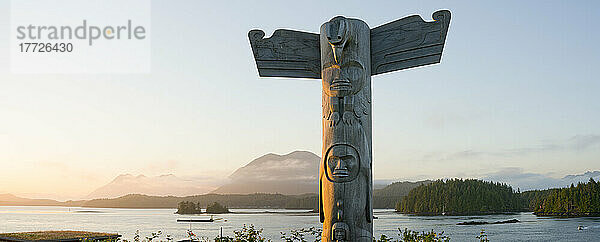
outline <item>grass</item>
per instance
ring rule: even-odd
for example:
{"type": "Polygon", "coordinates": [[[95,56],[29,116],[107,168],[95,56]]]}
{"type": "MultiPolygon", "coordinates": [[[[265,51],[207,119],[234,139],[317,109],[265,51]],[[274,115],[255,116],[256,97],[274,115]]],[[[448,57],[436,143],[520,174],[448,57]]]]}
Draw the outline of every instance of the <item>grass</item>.
{"type": "Polygon", "coordinates": [[[75,231],[39,231],[35,232],[29,232],[7,233],[0,233],[0,237],[6,237],[15,239],[26,240],[52,240],[75,239],[92,238],[97,237],[112,236],[116,236],[119,234],[103,233],[97,232],[75,231]]]}

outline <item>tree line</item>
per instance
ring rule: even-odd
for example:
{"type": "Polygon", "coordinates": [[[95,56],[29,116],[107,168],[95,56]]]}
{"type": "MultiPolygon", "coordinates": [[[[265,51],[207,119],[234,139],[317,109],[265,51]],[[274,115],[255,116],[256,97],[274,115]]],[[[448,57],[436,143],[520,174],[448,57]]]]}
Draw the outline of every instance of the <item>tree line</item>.
{"type": "Polygon", "coordinates": [[[591,177],[587,183],[583,183],[579,182],[577,185],[571,184],[571,186],[566,188],[559,188],[540,191],[532,191],[527,195],[533,197],[530,201],[529,205],[536,215],[545,216],[600,216],[600,185],[591,177]]]}
{"type": "MultiPolygon", "coordinates": [[[[177,211],[176,214],[199,214],[203,213],[202,211],[202,207],[200,203],[196,203],[189,201],[182,201],[178,203],[177,211]]],[[[213,204],[207,204],[206,209],[205,208],[204,213],[213,214],[230,213],[227,207],[220,204],[216,202],[211,203],[213,204]]]]}
{"type": "MultiPolygon", "coordinates": [[[[79,206],[90,207],[127,208],[177,208],[180,201],[186,201],[204,205],[214,202],[221,204],[230,208],[275,208],[298,209],[312,209],[317,211],[318,207],[318,194],[289,195],[257,193],[255,194],[207,194],[181,197],[169,196],[154,196],[135,194],[126,195],[118,198],[104,199],[97,199],[85,201],[79,206]]],[[[398,200],[407,195],[410,190],[420,185],[432,182],[428,180],[427,181],[411,182],[395,182],[381,189],[375,189],[373,193],[373,208],[393,208],[398,200]]]]}
{"type": "Polygon", "coordinates": [[[407,196],[397,203],[396,210],[403,213],[413,214],[434,215],[446,214],[451,215],[480,214],[486,214],[506,212],[515,212],[527,210],[519,193],[513,190],[512,187],[506,184],[472,179],[450,179],[448,180],[437,180],[428,184],[420,186],[410,191],[407,196]]]}
{"type": "Polygon", "coordinates": [[[591,178],[587,183],[579,183],[566,188],[555,188],[544,190],[535,190],[523,192],[517,191],[507,184],[473,179],[459,179],[439,180],[412,189],[407,196],[398,201],[396,205],[396,210],[403,213],[411,214],[434,215],[446,214],[451,215],[486,214],[527,211],[531,211],[540,216],[600,216],[600,184],[591,178]]]}

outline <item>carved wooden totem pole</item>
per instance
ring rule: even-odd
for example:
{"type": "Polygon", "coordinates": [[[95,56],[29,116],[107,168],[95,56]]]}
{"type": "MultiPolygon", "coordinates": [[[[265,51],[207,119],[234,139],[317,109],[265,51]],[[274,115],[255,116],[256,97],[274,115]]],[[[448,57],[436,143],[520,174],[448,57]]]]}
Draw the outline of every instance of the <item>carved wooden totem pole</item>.
{"type": "Polygon", "coordinates": [[[320,220],[323,224],[322,241],[373,241],[372,175],[371,77],[373,75],[440,62],[442,52],[450,20],[450,11],[443,10],[433,13],[434,22],[426,22],[418,15],[409,16],[372,29],[363,21],[339,16],[321,25],[320,34],[278,29],[270,38],[264,38],[265,34],[262,30],[253,30],[248,33],[260,76],[265,77],[286,77],[322,79],[323,137],[322,158],[319,177],[319,208],[320,220]]]}

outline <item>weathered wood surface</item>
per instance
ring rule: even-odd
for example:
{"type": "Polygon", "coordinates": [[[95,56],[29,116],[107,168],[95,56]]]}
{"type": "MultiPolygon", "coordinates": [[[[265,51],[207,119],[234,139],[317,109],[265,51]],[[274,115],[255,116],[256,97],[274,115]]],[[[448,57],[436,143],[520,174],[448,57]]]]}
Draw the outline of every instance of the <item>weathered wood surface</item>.
{"type": "Polygon", "coordinates": [[[367,24],[361,20],[336,17],[321,26],[321,52],[323,95],[323,114],[322,118],[323,132],[322,162],[320,168],[319,195],[320,220],[323,224],[322,241],[372,241],[372,211],[371,114],[370,31],[367,24]]]}
{"type": "MultiPolygon", "coordinates": [[[[439,10],[432,15],[435,21],[427,22],[417,15],[409,16],[377,27],[371,30],[370,44],[371,48],[371,75],[374,75],[436,63],[440,62],[451,17],[450,10],[439,10]]],[[[275,31],[271,37],[264,39],[265,33],[260,30],[252,30],[248,34],[260,77],[277,77],[310,78],[321,79],[319,35],[314,33],[310,33],[292,30],[280,29],[275,31]]]]}
{"type": "Polygon", "coordinates": [[[373,226],[372,221],[372,135],[371,112],[371,76],[383,73],[436,63],[440,61],[450,21],[450,11],[442,10],[433,14],[434,22],[426,22],[419,16],[409,16],[370,30],[367,24],[361,20],[336,17],[321,26],[320,35],[316,34],[290,30],[276,30],[270,38],[264,38],[265,32],[258,30],[249,31],[249,38],[260,76],[275,77],[321,78],[323,86],[322,102],[323,114],[322,118],[323,134],[322,159],[319,174],[319,204],[320,220],[323,224],[322,241],[372,241],[373,226]]]}
{"type": "Polygon", "coordinates": [[[433,14],[434,22],[425,22],[420,16],[416,15],[407,17],[382,25],[371,30],[371,49],[372,75],[375,75],[425,65],[439,63],[440,61],[450,21],[451,15],[450,11],[446,10],[441,10],[433,14]]]}
{"type": "Polygon", "coordinates": [[[253,53],[257,66],[260,77],[288,77],[321,79],[320,56],[319,35],[314,33],[309,33],[291,30],[277,29],[270,38],[264,38],[265,34],[262,30],[251,30],[248,34],[253,53]]]}

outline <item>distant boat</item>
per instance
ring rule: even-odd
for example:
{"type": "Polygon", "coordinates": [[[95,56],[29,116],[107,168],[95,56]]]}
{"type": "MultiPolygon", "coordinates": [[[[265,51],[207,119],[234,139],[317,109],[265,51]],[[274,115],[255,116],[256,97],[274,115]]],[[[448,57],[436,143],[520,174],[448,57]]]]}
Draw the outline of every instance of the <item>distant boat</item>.
{"type": "Polygon", "coordinates": [[[210,218],[211,219],[177,219],[177,222],[214,222],[214,219],[210,218]]]}
{"type": "Polygon", "coordinates": [[[212,214],[211,217],[208,219],[177,219],[177,222],[214,222],[215,220],[214,221],[212,214]]]}
{"type": "Polygon", "coordinates": [[[578,230],[583,230],[584,228],[584,227],[580,225],[579,227],[578,225],[578,230]]]}

